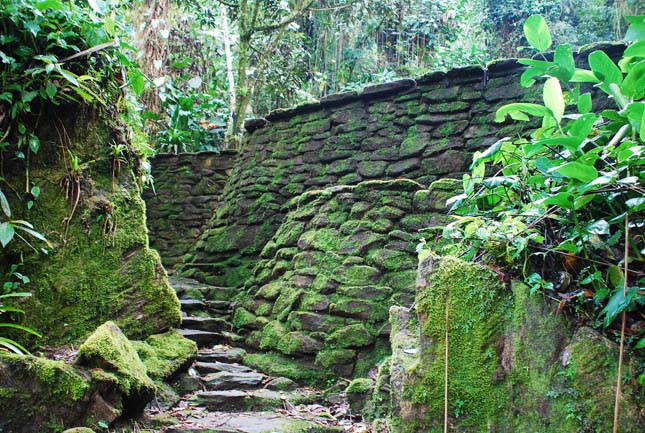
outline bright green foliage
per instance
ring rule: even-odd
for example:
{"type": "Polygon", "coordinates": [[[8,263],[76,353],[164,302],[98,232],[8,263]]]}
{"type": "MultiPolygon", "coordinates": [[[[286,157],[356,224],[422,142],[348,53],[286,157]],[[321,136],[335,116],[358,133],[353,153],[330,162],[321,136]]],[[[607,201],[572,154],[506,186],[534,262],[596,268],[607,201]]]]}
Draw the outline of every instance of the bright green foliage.
{"type": "MultiPolygon", "coordinates": [[[[493,259],[503,263],[524,263],[522,270],[534,289],[552,287],[535,274],[530,275],[530,265],[540,263],[550,269],[542,277],[557,283],[563,291],[572,283],[580,289],[572,293],[570,298],[593,299],[591,307],[605,317],[605,327],[622,311],[644,303],[645,280],[638,273],[628,278],[627,298],[623,294],[624,277],[621,263],[629,258],[631,269],[643,269],[645,241],[636,235],[643,222],[645,183],[645,102],[641,101],[645,94],[645,24],[641,17],[630,17],[632,43],[617,64],[603,51],[595,51],[588,55],[590,70],[576,68],[571,48],[566,45],[556,47],[552,60],[519,59],[528,67],[521,77],[522,85],[529,87],[544,76],[543,104],[513,103],[498,109],[496,120],[502,123],[506,117],[526,121],[536,117],[542,124],[526,139],[503,138],[485,151],[475,153],[471,173],[464,176],[464,194],[451,199],[452,208],[460,217],[446,228],[445,237],[465,240],[459,247],[470,258],[476,257],[482,249],[493,259]],[[593,107],[601,103],[602,97],[590,91],[598,88],[615,108],[594,112],[593,107]],[[625,239],[626,223],[631,232],[625,258],[625,239]],[[566,282],[556,280],[564,272],[566,282]]],[[[542,18],[532,16],[525,24],[526,39],[538,50],[549,48],[550,36],[542,18]]]]}
{"type": "Polygon", "coordinates": [[[121,51],[128,45],[118,42],[120,26],[112,17],[104,16],[101,10],[89,10],[74,3],[57,0],[40,1],[32,0],[6,0],[0,12],[0,26],[3,35],[0,39],[0,80],[2,87],[0,98],[5,114],[0,122],[0,150],[12,149],[18,159],[28,159],[28,153],[37,154],[41,147],[40,139],[35,133],[34,117],[45,104],[59,105],[67,103],[97,102],[102,104],[122,92],[115,78],[120,76],[122,67],[127,68],[134,91],[139,90],[137,85],[143,77],[121,51]]]}

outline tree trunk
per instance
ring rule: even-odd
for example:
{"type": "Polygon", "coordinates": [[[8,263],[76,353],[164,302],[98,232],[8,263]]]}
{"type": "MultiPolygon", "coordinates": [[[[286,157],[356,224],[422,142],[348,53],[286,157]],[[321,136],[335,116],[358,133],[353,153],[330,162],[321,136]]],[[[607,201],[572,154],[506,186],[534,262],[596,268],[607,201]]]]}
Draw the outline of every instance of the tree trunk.
{"type": "Polygon", "coordinates": [[[236,91],[233,68],[231,48],[230,33],[228,22],[228,17],[226,7],[224,4],[220,4],[220,12],[222,19],[224,42],[225,55],[226,61],[229,92],[229,104],[230,110],[229,117],[227,121],[226,136],[226,141],[230,140],[233,132],[233,128],[234,110],[236,106],[236,91]]]}

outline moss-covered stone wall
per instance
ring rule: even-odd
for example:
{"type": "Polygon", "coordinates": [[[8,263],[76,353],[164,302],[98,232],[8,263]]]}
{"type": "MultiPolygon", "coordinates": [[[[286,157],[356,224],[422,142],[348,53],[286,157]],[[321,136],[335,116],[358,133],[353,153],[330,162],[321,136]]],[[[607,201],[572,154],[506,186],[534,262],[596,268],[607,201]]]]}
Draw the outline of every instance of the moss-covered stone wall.
{"type": "Polygon", "coordinates": [[[154,188],[147,188],[143,194],[147,209],[147,222],[151,247],[159,251],[164,266],[171,272],[182,261],[183,257],[195,243],[201,234],[203,228],[208,222],[217,208],[219,197],[228,179],[237,154],[233,151],[177,154],[159,154],[151,159],[154,188]]]}
{"type": "Polygon", "coordinates": [[[444,211],[445,196],[455,189],[454,182],[442,180],[434,182],[429,189],[414,181],[402,179],[391,181],[365,181],[353,186],[337,186],[303,194],[286,205],[287,215],[279,230],[261,251],[261,258],[238,301],[232,321],[236,329],[246,336],[246,344],[252,348],[272,352],[258,357],[281,359],[280,364],[288,363],[290,357],[301,366],[315,370],[319,379],[326,375],[357,376],[366,375],[388,352],[388,309],[391,304],[410,305],[414,300],[414,285],[417,263],[416,248],[422,234],[416,228],[443,224],[446,218],[444,211]]]}
{"type": "Polygon", "coordinates": [[[502,104],[519,100],[535,100],[538,89],[524,89],[518,84],[522,67],[513,61],[504,61],[490,66],[487,70],[477,67],[455,69],[447,73],[436,73],[416,80],[404,80],[365,88],[362,92],[326,96],[319,102],[287,110],[277,110],[265,118],[246,122],[248,133],[222,196],[222,202],[196,245],[184,259],[183,274],[211,284],[240,287],[250,275],[265,245],[277,231],[286,214],[285,203],[304,192],[341,184],[354,185],[365,180],[408,178],[427,186],[437,178],[458,177],[469,167],[472,152],[494,143],[499,137],[516,135],[522,126],[516,123],[494,124],[494,111],[502,104]]]}

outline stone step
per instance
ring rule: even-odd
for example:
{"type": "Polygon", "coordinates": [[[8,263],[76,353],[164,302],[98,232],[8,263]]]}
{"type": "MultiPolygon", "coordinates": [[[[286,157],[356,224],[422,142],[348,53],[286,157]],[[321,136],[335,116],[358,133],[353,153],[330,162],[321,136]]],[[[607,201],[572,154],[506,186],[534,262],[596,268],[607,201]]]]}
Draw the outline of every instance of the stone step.
{"type": "Polygon", "coordinates": [[[182,312],[194,312],[196,311],[207,312],[208,305],[203,300],[195,299],[180,299],[180,303],[182,312]]]}
{"type": "Polygon", "coordinates": [[[191,329],[212,332],[218,333],[230,329],[231,325],[225,320],[220,318],[207,317],[193,316],[186,316],[182,318],[182,327],[187,329],[191,329]]]}
{"type": "Polygon", "coordinates": [[[221,372],[211,373],[202,377],[201,380],[207,390],[215,391],[224,390],[234,390],[232,389],[244,390],[253,389],[259,386],[267,377],[262,374],[254,372],[239,372],[219,371],[221,372]]]}
{"type": "Polygon", "coordinates": [[[171,427],[166,429],[166,433],[268,433],[272,432],[291,433],[299,432],[324,433],[341,433],[345,430],[341,426],[325,425],[323,421],[314,422],[314,417],[307,417],[306,413],[296,417],[274,412],[240,412],[236,413],[220,412],[199,412],[189,417],[183,424],[195,424],[188,427],[171,427]]]}
{"type": "Polygon", "coordinates": [[[245,390],[247,391],[237,390],[203,391],[198,391],[190,397],[189,401],[192,406],[197,407],[203,407],[210,411],[217,411],[240,412],[269,410],[279,408],[284,408],[287,402],[293,405],[306,404],[311,403],[321,398],[320,394],[312,392],[303,391],[297,392],[279,392],[266,389],[245,390]]]}
{"type": "Polygon", "coordinates": [[[214,362],[216,361],[228,363],[240,363],[246,354],[245,350],[238,348],[219,345],[221,346],[216,346],[206,349],[199,350],[197,356],[197,360],[203,362],[214,362]]]}
{"type": "Polygon", "coordinates": [[[223,371],[235,373],[249,372],[253,371],[250,367],[242,365],[235,363],[225,363],[216,361],[214,362],[199,362],[199,361],[195,363],[194,367],[201,375],[205,375],[211,373],[221,372],[223,371]]]}
{"type": "Polygon", "coordinates": [[[168,280],[170,284],[174,289],[180,299],[191,299],[215,301],[230,301],[237,292],[238,289],[230,287],[221,287],[204,284],[192,279],[173,276],[169,276],[168,280]]]}
{"type": "Polygon", "coordinates": [[[182,328],[178,330],[180,334],[196,343],[198,347],[202,347],[211,346],[222,341],[222,336],[218,333],[200,330],[182,328]]]}

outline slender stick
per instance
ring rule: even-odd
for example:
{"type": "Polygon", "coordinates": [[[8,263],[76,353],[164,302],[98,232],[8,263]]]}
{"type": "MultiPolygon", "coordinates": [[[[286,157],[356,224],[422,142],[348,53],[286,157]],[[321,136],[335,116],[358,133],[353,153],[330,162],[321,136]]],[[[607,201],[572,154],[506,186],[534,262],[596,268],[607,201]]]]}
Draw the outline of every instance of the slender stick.
{"type": "Polygon", "coordinates": [[[444,433],[448,433],[448,381],[449,349],[449,331],[448,333],[449,325],[449,290],[446,297],[445,316],[445,360],[444,383],[444,433]]]}
{"type": "MultiPolygon", "coordinates": [[[[617,433],[618,429],[619,407],[621,395],[622,379],[622,369],[624,354],[624,346],[626,322],[626,312],[624,309],[621,315],[621,333],[619,355],[618,369],[615,402],[613,429],[613,433],[617,433]]],[[[624,274],[623,295],[625,299],[627,295],[629,261],[629,222],[628,213],[625,216],[625,239],[624,262],[624,274]]]]}

